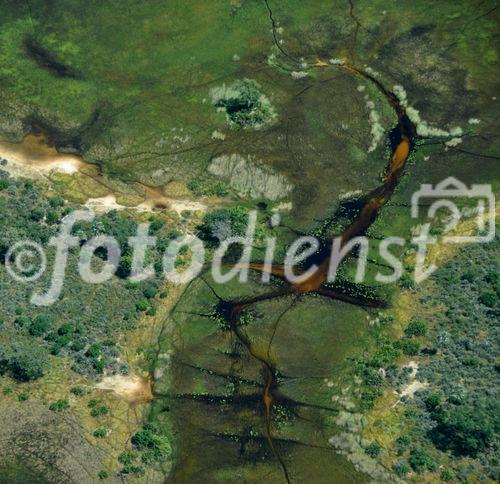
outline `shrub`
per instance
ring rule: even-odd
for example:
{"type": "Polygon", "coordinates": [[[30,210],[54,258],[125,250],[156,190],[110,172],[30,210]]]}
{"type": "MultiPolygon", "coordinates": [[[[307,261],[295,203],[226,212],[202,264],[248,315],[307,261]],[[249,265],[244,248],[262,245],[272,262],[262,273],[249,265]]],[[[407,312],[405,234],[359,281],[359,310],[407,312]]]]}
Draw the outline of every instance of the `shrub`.
{"type": "Polygon", "coordinates": [[[484,290],[486,291],[482,291],[479,297],[479,301],[484,305],[489,307],[493,307],[496,303],[497,299],[497,296],[495,292],[491,290],[484,290]]]}
{"type": "Polygon", "coordinates": [[[139,312],[143,312],[147,310],[149,306],[148,300],[144,299],[136,303],[136,308],[139,312]]]}
{"type": "Polygon", "coordinates": [[[19,316],[14,319],[14,324],[20,328],[26,326],[28,323],[28,318],[24,316],[19,316]]]}
{"type": "Polygon", "coordinates": [[[440,477],[442,481],[447,482],[453,481],[455,478],[455,477],[454,473],[446,469],[441,472],[440,477]]]}
{"type": "Polygon", "coordinates": [[[59,221],[59,217],[58,213],[54,210],[48,210],[46,216],[46,220],[48,224],[52,225],[58,222],[59,221]]]}
{"type": "Polygon", "coordinates": [[[401,277],[399,281],[399,285],[403,288],[408,289],[413,289],[415,288],[415,284],[412,275],[406,272],[404,272],[401,277]]]}
{"type": "Polygon", "coordinates": [[[383,447],[377,442],[371,442],[365,449],[366,454],[373,458],[375,458],[379,456],[383,449],[383,447]]]}
{"type": "Polygon", "coordinates": [[[156,293],[156,289],[153,287],[149,286],[144,289],[143,294],[147,299],[150,299],[154,297],[156,293]]]}
{"type": "Polygon", "coordinates": [[[99,428],[98,428],[93,432],[93,436],[97,438],[104,438],[108,435],[108,431],[106,428],[102,427],[99,428]]]}
{"type": "Polygon", "coordinates": [[[245,129],[250,128],[259,129],[271,123],[275,119],[276,114],[270,103],[269,99],[261,93],[261,86],[255,81],[248,79],[245,79],[236,81],[228,87],[224,86],[216,88],[211,91],[213,106],[224,110],[230,123],[245,129]]]}
{"type": "Polygon", "coordinates": [[[438,407],[431,417],[438,423],[430,434],[433,441],[438,447],[444,450],[452,450],[455,454],[475,457],[478,453],[491,445],[500,427],[496,417],[500,412],[500,406],[496,401],[481,400],[455,405],[449,405],[444,408],[438,407]]]}
{"type": "Polygon", "coordinates": [[[71,349],[74,351],[80,351],[85,348],[85,344],[84,340],[80,339],[75,341],[74,341],[71,346],[71,349]]]}
{"type": "Polygon", "coordinates": [[[392,468],[395,473],[400,477],[405,475],[411,471],[410,467],[404,462],[398,462],[394,464],[392,468]]]}
{"type": "Polygon", "coordinates": [[[130,274],[132,266],[132,259],[129,255],[125,255],[120,258],[120,260],[116,273],[117,276],[123,279],[127,278],[130,274]]]}
{"type": "Polygon", "coordinates": [[[438,407],[441,402],[441,395],[437,394],[438,393],[434,393],[429,395],[425,398],[425,404],[429,411],[433,411],[438,407]]]}
{"type": "Polygon", "coordinates": [[[91,358],[98,358],[100,355],[102,350],[102,346],[101,345],[97,343],[93,343],[93,344],[89,346],[89,347],[85,353],[85,355],[91,358]]]}
{"type": "Polygon", "coordinates": [[[21,381],[28,381],[38,379],[44,375],[49,365],[47,350],[33,343],[12,343],[8,365],[13,376],[13,377],[21,381]]]}
{"type": "Polygon", "coordinates": [[[50,404],[49,407],[50,410],[56,412],[61,412],[69,408],[69,401],[66,399],[60,399],[50,404]]]}
{"type": "Polygon", "coordinates": [[[52,198],[48,200],[49,203],[52,208],[58,208],[64,206],[65,201],[64,200],[63,198],[52,198]]]}
{"type": "Polygon", "coordinates": [[[419,351],[420,345],[418,342],[407,338],[404,338],[396,342],[396,347],[400,348],[405,354],[409,356],[413,356],[417,355],[419,351]]]}
{"type": "Polygon", "coordinates": [[[92,417],[98,417],[103,416],[109,414],[109,409],[106,405],[103,405],[94,407],[91,411],[90,414],[92,417]]]}
{"type": "Polygon", "coordinates": [[[73,325],[69,323],[63,323],[58,329],[57,331],[59,335],[65,335],[71,333],[73,330],[73,325]]]}
{"type": "Polygon", "coordinates": [[[418,473],[422,473],[428,471],[434,471],[437,469],[437,465],[430,455],[426,449],[422,448],[414,448],[410,453],[408,461],[411,467],[414,471],[418,473]]]}
{"type": "Polygon", "coordinates": [[[29,399],[29,395],[25,390],[18,395],[18,399],[20,402],[25,401],[29,399]]]}
{"type": "Polygon", "coordinates": [[[123,451],[118,457],[118,462],[124,465],[131,465],[137,458],[137,453],[133,451],[123,451]]]}
{"type": "Polygon", "coordinates": [[[86,394],[86,390],[84,388],[77,386],[70,388],[70,392],[76,396],[82,396],[86,394]]]}
{"type": "Polygon", "coordinates": [[[216,210],[205,215],[202,224],[197,227],[199,237],[203,240],[210,243],[215,244],[232,236],[243,236],[247,228],[248,218],[248,213],[247,209],[241,206],[232,207],[216,210]]]}
{"type": "Polygon", "coordinates": [[[109,476],[109,472],[105,470],[101,470],[98,474],[98,478],[102,480],[104,480],[108,478],[109,476]]]}
{"type": "Polygon", "coordinates": [[[143,430],[134,434],[131,439],[131,443],[139,450],[143,451],[147,451],[145,455],[143,455],[143,461],[147,463],[152,460],[159,461],[163,460],[171,454],[171,446],[167,436],[159,435],[157,429],[151,425],[146,425],[143,430]]]}
{"type": "Polygon", "coordinates": [[[412,439],[410,435],[402,435],[396,439],[396,447],[398,455],[402,455],[412,442],[412,439]]]}
{"type": "Polygon", "coordinates": [[[134,465],[135,460],[137,459],[138,455],[135,451],[126,451],[119,455],[118,460],[123,466],[121,473],[125,474],[133,474],[140,475],[144,473],[144,468],[140,466],[134,465]]]}
{"type": "Polygon", "coordinates": [[[428,327],[426,322],[422,320],[413,320],[415,321],[411,321],[405,330],[405,334],[407,337],[418,336],[425,336],[428,327]]]}
{"type": "Polygon", "coordinates": [[[47,316],[43,315],[39,315],[34,318],[29,328],[29,333],[33,336],[41,336],[46,333],[51,324],[50,320],[47,316]]]}

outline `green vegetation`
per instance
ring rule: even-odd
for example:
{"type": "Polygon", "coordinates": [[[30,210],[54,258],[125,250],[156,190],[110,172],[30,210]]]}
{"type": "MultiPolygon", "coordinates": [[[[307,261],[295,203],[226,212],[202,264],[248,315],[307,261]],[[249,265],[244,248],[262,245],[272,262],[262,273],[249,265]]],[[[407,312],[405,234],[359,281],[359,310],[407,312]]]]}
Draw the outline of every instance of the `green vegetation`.
{"type": "Polygon", "coordinates": [[[409,324],[405,330],[405,334],[407,337],[420,336],[425,336],[427,332],[428,327],[427,322],[426,322],[422,320],[414,320],[409,323],[409,324]]]}
{"type": "MultiPolygon", "coordinates": [[[[439,476],[443,482],[458,480],[464,482],[487,476],[494,480],[498,480],[498,439],[500,428],[497,417],[500,409],[497,395],[491,384],[496,379],[497,365],[493,349],[499,345],[496,312],[498,302],[480,297],[485,293],[498,293],[497,277],[492,277],[491,265],[499,244],[498,237],[490,244],[472,246],[462,249],[459,255],[438,270],[427,287],[415,291],[421,305],[427,305],[435,299],[434,305],[441,303],[445,310],[435,310],[427,320],[417,319],[410,322],[402,339],[391,342],[393,347],[413,357],[418,356],[419,365],[417,379],[427,382],[428,387],[404,402],[405,410],[401,424],[408,432],[397,437],[390,447],[395,456],[394,472],[402,476],[412,470],[418,473],[435,472],[440,464],[446,466],[439,476]]],[[[380,353],[385,353],[383,344],[379,340],[377,352],[372,356],[366,356],[360,361],[364,386],[368,386],[375,398],[387,384],[399,388],[407,382],[408,371],[391,366],[391,359],[380,358],[380,353]],[[385,367],[387,377],[383,382],[370,368],[385,367]]],[[[387,349],[392,345],[386,341],[387,349]]]]}
{"type": "Polygon", "coordinates": [[[102,471],[99,471],[98,476],[99,479],[104,480],[108,478],[109,478],[110,475],[108,471],[104,470],[100,470],[102,471]]]}
{"type": "MultiPolygon", "coordinates": [[[[56,304],[43,309],[29,304],[29,296],[34,289],[45,291],[48,286],[50,271],[39,281],[29,287],[13,281],[0,262],[0,296],[2,304],[4,322],[0,339],[0,371],[11,373],[16,379],[27,380],[39,378],[50,368],[47,353],[60,357],[68,356],[72,361],[73,370],[79,373],[94,376],[107,371],[119,371],[120,365],[118,361],[120,350],[116,344],[103,344],[110,336],[134,328],[141,311],[154,311],[154,297],[158,289],[159,277],[133,286],[116,276],[106,284],[95,286],[84,283],[79,277],[76,265],[78,253],[70,253],[68,267],[63,296],[56,304]],[[64,297],[65,293],[78,296],[64,297]],[[15,342],[14,348],[8,349],[15,342]]],[[[49,211],[56,211],[59,221],[67,211],[77,207],[63,203],[59,198],[45,198],[42,184],[11,179],[5,172],[0,171],[0,178],[9,181],[9,189],[0,193],[0,220],[5,228],[0,235],[0,256],[2,261],[7,250],[15,241],[29,239],[44,245],[59,231],[58,223],[46,224],[46,216],[49,211]]],[[[124,248],[123,252],[127,258],[128,238],[136,233],[137,222],[132,215],[111,212],[97,217],[92,223],[80,223],[72,231],[84,240],[100,234],[114,235],[124,248]]],[[[155,224],[158,236],[168,241],[172,228],[162,224],[155,224]]],[[[53,254],[49,252],[48,268],[51,266],[53,254]]],[[[154,253],[155,260],[160,260],[161,254],[154,253]]]]}
{"type": "Polygon", "coordinates": [[[105,438],[108,434],[109,433],[108,429],[103,427],[100,427],[93,431],[93,436],[97,438],[105,438]]]}
{"type": "Polygon", "coordinates": [[[47,316],[43,315],[37,315],[34,319],[29,328],[29,334],[33,336],[41,336],[45,334],[51,325],[51,321],[47,316]]]}
{"type": "Polygon", "coordinates": [[[198,236],[203,240],[215,244],[220,242],[232,236],[240,236],[244,235],[248,225],[248,210],[241,206],[236,206],[228,208],[216,210],[205,215],[202,223],[198,228],[198,236]]]}
{"type": "Polygon", "coordinates": [[[209,196],[216,196],[223,197],[228,194],[228,189],[226,184],[221,182],[213,183],[206,183],[198,179],[194,179],[187,184],[187,187],[192,191],[194,195],[198,197],[209,196]]]}
{"type": "MultiPolygon", "coordinates": [[[[93,407],[91,408],[90,415],[95,418],[96,418],[108,415],[110,412],[110,408],[105,405],[99,405],[98,402],[91,406],[89,402],[89,406],[93,407]]],[[[91,401],[92,403],[95,401],[91,401]]]]}
{"type": "Polygon", "coordinates": [[[70,392],[76,396],[79,397],[84,395],[87,393],[85,389],[81,387],[77,386],[75,387],[70,388],[70,392]]]}
{"type": "MultiPolygon", "coordinates": [[[[214,248],[222,240],[245,231],[248,201],[206,173],[213,157],[239,155],[281,173],[294,188],[281,211],[284,224],[272,233],[282,236],[277,259],[293,237],[316,230],[336,234],[356,217],[359,205],[341,203],[347,193],[369,194],[383,174],[396,116],[374,84],[338,68],[339,58],[367,70],[388,89],[401,82],[409,105],[438,130],[460,126],[464,134],[448,147],[444,138],[420,139],[394,195],[367,233],[374,242],[388,235],[407,236],[413,223],[407,209],[412,194],[421,183],[435,183],[452,174],[473,183],[492,182],[499,142],[491,133],[496,116],[497,62],[495,7],[483,2],[396,2],[358,0],[349,4],[299,0],[255,2],[235,0],[148,2],[88,2],[73,0],[51,8],[50,2],[4,2],[0,24],[0,140],[20,141],[27,132],[43,133],[50,145],[97,164],[77,174],[45,173],[48,183],[14,180],[0,170],[0,261],[15,240],[31,239],[43,245],[58,231],[60,219],[75,206],[61,198],[82,202],[117,189],[117,203],[136,205],[149,187],[161,188],[172,180],[182,180],[196,196],[230,196],[194,230],[214,248]],[[385,133],[377,147],[371,149],[372,132],[385,133]],[[312,65],[333,57],[336,65],[319,69],[312,65]]],[[[440,313],[412,321],[398,341],[393,335],[400,322],[385,321],[368,308],[360,308],[318,294],[281,296],[255,302],[236,322],[244,336],[238,339],[227,318],[213,317],[212,307],[222,312],[220,301],[282,292],[284,285],[274,278],[266,288],[253,273],[248,285],[207,286],[201,277],[188,288],[162,330],[159,343],[142,349],[155,372],[155,401],[150,419],[159,425],[134,433],[134,449],[120,455],[121,474],[142,476],[148,465],[156,465],[153,473],[168,472],[170,453],[175,458],[170,481],[282,482],[282,470],[268,444],[260,396],[268,371],[260,359],[268,357],[276,377],[271,426],[277,449],[294,482],[385,480],[357,470],[377,460],[400,476],[423,473],[410,479],[475,482],[489,477],[499,481],[495,382],[499,280],[489,252],[463,254],[433,278],[431,294],[423,294],[407,268],[399,284],[386,292],[397,297],[399,288],[410,289],[417,302],[440,313]],[[385,391],[399,390],[408,383],[413,369],[400,367],[407,356],[419,362],[417,379],[426,381],[428,388],[400,401],[394,413],[403,421],[390,426],[394,443],[371,436],[369,445],[359,444],[360,462],[326,448],[326,432],[336,433],[345,408],[368,412],[385,391]],[[342,391],[353,388],[352,402],[342,391]]],[[[176,235],[166,221],[177,216],[170,212],[132,214],[127,209],[99,215],[94,222],[74,227],[83,242],[101,233],[118,237],[122,251],[118,275],[99,287],[81,283],[76,271],[76,251],[72,250],[63,295],[54,307],[36,308],[29,304],[30,292],[48,288],[48,274],[30,287],[13,282],[0,262],[0,373],[26,382],[48,375],[52,384],[71,366],[91,388],[93,376],[128,372],[125,334],[144,316],[155,314],[163,296],[156,298],[160,280],[138,283],[127,282],[132,260],[126,242],[139,221],[149,220],[163,245],[176,235]]],[[[39,458],[25,439],[2,435],[13,455],[23,455],[41,479],[58,483],[45,461],[63,474],[68,471],[64,459],[39,458]]],[[[105,480],[117,470],[107,470],[106,450],[118,447],[109,439],[98,442],[104,449],[88,474],[105,480]]],[[[85,411],[96,417],[109,415],[110,409],[97,400],[85,411]]],[[[192,230],[197,217],[184,211],[177,226],[192,230]]],[[[352,413],[347,426],[361,426],[363,417],[352,413]]],[[[366,297],[367,287],[352,287],[348,293],[366,297]]],[[[161,260],[156,252],[147,256],[158,271],[161,260]]],[[[279,204],[259,203],[267,216],[279,204]]],[[[47,438],[49,451],[59,453],[58,443],[47,438]]],[[[28,385],[45,394],[44,380],[28,385]]],[[[256,243],[254,259],[262,259],[264,250],[256,243]]],[[[368,272],[382,267],[374,256],[368,272]]],[[[98,252],[93,263],[100,264],[105,254],[98,252]]]]}
{"type": "Polygon", "coordinates": [[[167,437],[163,435],[160,435],[157,426],[149,423],[143,430],[134,434],[131,439],[132,445],[138,450],[142,452],[141,459],[144,464],[149,464],[153,462],[160,462],[171,456],[171,448],[170,443],[167,437]]]}
{"type": "Polygon", "coordinates": [[[365,448],[365,452],[371,457],[374,458],[378,457],[381,453],[383,449],[383,447],[377,442],[372,442],[365,448]]]}
{"type": "Polygon", "coordinates": [[[50,410],[56,412],[61,412],[69,408],[70,406],[68,399],[60,399],[50,404],[49,407],[50,410]]]}
{"type": "Polygon", "coordinates": [[[213,105],[225,112],[230,124],[237,127],[259,129],[271,124],[276,119],[276,114],[269,100],[261,91],[261,86],[256,81],[247,79],[235,82],[229,86],[225,86],[215,88],[211,91],[212,101],[213,105]]]}
{"type": "Polygon", "coordinates": [[[15,378],[20,381],[26,381],[35,380],[43,376],[47,370],[49,365],[49,360],[47,351],[35,343],[28,340],[13,341],[11,346],[4,345],[0,345],[0,373],[9,372],[15,378]]]}
{"type": "Polygon", "coordinates": [[[145,471],[143,466],[135,464],[138,457],[138,453],[134,451],[125,451],[118,457],[118,461],[123,465],[122,471],[121,469],[122,474],[126,474],[143,475],[145,471]]]}

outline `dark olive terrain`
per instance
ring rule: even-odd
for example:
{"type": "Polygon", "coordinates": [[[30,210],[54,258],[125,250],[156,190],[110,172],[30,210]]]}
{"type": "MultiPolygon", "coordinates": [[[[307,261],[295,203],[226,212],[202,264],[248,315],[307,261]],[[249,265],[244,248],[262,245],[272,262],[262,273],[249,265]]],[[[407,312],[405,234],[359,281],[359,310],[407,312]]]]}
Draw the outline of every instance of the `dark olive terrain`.
{"type": "MultiPolygon", "coordinates": [[[[178,0],[158,1],[0,0],[0,157],[6,160],[0,170],[0,256],[16,241],[28,238],[44,245],[57,232],[62,216],[83,205],[100,208],[95,221],[75,229],[83,242],[100,233],[116,236],[123,250],[118,274],[103,285],[84,284],[76,273],[77,251],[72,251],[62,298],[49,308],[29,304],[33,286],[15,282],[0,264],[0,405],[8,423],[0,430],[0,482],[291,482],[295,483],[366,482],[494,482],[498,480],[498,363],[498,238],[481,246],[434,245],[428,256],[441,268],[423,284],[413,284],[414,253],[408,245],[396,252],[404,263],[403,279],[387,286],[375,281],[374,274],[391,272],[376,250],[381,239],[396,236],[410,240],[413,228],[426,219],[410,217],[411,196],[424,184],[435,184],[452,175],[468,185],[488,183],[499,194],[498,73],[498,5],[491,0],[419,1],[178,0]],[[150,222],[163,247],[182,233],[198,233],[212,252],[222,229],[242,233],[248,211],[258,210],[258,228],[249,281],[217,284],[207,269],[187,285],[175,286],[157,276],[141,283],[127,281],[132,257],[125,244],[140,222],[150,222]],[[283,259],[291,242],[301,234],[317,235],[324,245],[311,261],[327,268],[332,237],[340,235],[344,244],[362,233],[371,240],[366,281],[354,283],[356,252],[342,264],[338,282],[326,285],[323,272],[301,284],[289,285],[282,276],[283,259]],[[267,236],[277,237],[277,251],[269,284],[260,280],[267,236]],[[270,223],[275,212],[282,214],[280,226],[270,223]]],[[[458,224],[458,233],[469,234],[472,218],[458,224]]],[[[156,268],[161,267],[161,253],[149,254],[156,268]]],[[[48,287],[48,273],[36,287],[48,287]]]]}

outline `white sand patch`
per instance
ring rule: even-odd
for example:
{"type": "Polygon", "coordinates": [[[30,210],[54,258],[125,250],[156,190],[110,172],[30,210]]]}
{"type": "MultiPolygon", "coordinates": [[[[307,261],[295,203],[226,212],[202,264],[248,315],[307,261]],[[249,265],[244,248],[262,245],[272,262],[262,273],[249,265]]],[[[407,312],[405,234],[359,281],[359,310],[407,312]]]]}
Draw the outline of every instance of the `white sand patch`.
{"type": "Polygon", "coordinates": [[[187,200],[172,199],[165,197],[149,197],[143,202],[134,208],[137,210],[142,211],[151,211],[159,209],[166,209],[174,211],[180,214],[184,211],[205,211],[209,208],[205,203],[187,200]]]}
{"type": "Polygon", "coordinates": [[[153,397],[151,389],[151,378],[143,378],[133,375],[115,375],[104,377],[96,386],[96,388],[106,391],[110,391],[114,393],[118,396],[132,402],[147,401],[152,400],[153,397]]]}
{"type": "Polygon", "coordinates": [[[94,212],[99,213],[104,213],[108,212],[112,210],[121,210],[127,208],[126,206],[118,204],[114,195],[111,194],[104,197],[96,198],[89,198],[85,204],[85,207],[91,208],[94,212]]]}
{"type": "MultiPolygon", "coordinates": [[[[403,397],[413,398],[414,394],[418,391],[424,389],[430,385],[426,382],[422,382],[415,379],[418,371],[419,364],[415,360],[411,360],[404,368],[410,368],[411,372],[409,375],[410,381],[403,387],[399,393],[401,399],[403,397]]],[[[394,406],[400,402],[398,401],[394,406]]]]}
{"type": "Polygon", "coordinates": [[[203,202],[199,202],[186,200],[180,200],[170,199],[170,209],[175,211],[179,214],[184,211],[206,211],[208,207],[203,202]]]}
{"type": "Polygon", "coordinates": [[[412,398],[416,392],[429,386],[427,382],[422,382],[415,380],[414,381],[406,385],[405,386],[400,393],[401,397],[407,397],[412,398]]]}

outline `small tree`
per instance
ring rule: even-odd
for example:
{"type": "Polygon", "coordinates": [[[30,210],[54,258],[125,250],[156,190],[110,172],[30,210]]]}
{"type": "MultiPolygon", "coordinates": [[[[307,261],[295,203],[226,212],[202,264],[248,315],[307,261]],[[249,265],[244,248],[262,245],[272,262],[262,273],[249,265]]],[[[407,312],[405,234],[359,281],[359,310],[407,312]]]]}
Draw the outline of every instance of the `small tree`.
{"type": "Polygon", "coordinates": [[[409,337],[418,336],[424,336],[427,332],[427,324],[425,321],[421,320],[413,320],[415,321],[411,321],[405,330],[405,335],[409,337]]]}
{"type": "Polygon", "coordinates": [[[51,324],[51,320],[45,315],[37,315],[34,319],[30,325],[29,329],[29,333],[33,336],[41,336],[46,333],[49,328],[51,324]]]}
{"type": "Polygon", "coordinates": [[[383,449],[383,447],[377,442],[372,442],[367,446],[365,450],[366,454],[373,458],[375,458],[379,456],[383,449]]]}
{"type": "Polygon", "coordinates": [[[408,461],[413,470],[419,473],[430,471],[434,471],[437,469],[437,465],[426,449],[422,448],[416,448],[411,451],[408,461]]]}
{"type": "Polygon", "coordinates": [[[13,376],[20,381],[27,381],[34,380],[43,376],[48,367],[49,363],[47,351],[38,345],[30,343],[13,343],[11,349],[11,353],[9,358],[8,365],[13,376]]]}

